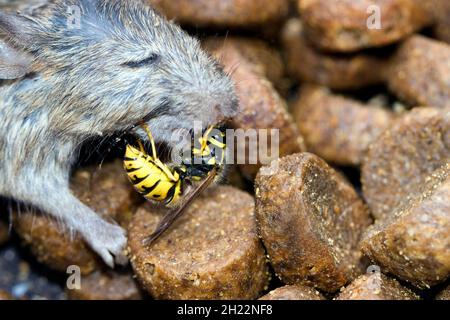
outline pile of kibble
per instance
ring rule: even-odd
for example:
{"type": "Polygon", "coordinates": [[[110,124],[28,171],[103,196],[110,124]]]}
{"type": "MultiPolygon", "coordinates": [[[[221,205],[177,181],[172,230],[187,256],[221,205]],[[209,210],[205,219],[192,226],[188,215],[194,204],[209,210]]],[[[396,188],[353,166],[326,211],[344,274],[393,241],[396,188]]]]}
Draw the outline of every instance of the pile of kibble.
{"type": "MultiPolygon", "coordinates": [[[[46,215],[23,209],[12,214],[14,233],[41,264],[65,274],[69,265],[78,265],[82,273],[81,290],[65,289],[69,299],[280,299],[450,299],[450,245],[450,1],[446,0],[168,0],[149,0],[166,16],[202,38],[203,47],[219,59],[234,80],[240,103],[240,112],[230,125],[242,129],[280,129],[280,158],[265,166],[246,164],[233,167],[222,185],[207,190],[195,200],[182,217],[151,248],[141,243],[154,229],[166,210],[144,202],[134,191],[125,176],[120,160],[80,169],[72,177],[72,190],[81,200],[107,219],[112,219],[127,229],[130,268],[110,271],[76,234],[72,239],[59,223],[46,215]]],[[[7,240],[7,227],[0,223],[0,242],[7,240]]]]}

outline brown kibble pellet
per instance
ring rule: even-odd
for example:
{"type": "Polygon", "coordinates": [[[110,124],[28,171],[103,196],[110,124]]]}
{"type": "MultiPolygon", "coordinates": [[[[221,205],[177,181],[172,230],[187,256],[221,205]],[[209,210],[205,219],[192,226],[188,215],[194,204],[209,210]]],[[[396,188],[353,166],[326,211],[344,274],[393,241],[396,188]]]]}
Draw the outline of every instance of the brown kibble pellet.
{"type": "Polygon", "coordinates": [[[64,227],[54,219],[46,215],[33,212],[21,212],[20,215],[15,214],[14,221],[14,229],[29,247],[38,261],[57,271],[66,272],[68,266],[73,265],[79,266],[82,274],[88,274],[100,266],[100,261],[85,243],[78,235],[71,239],[68,229],[64,231],[64,227]]]}
{"type": "Polygon", "coordinates": [[[361,243],[364,254],[377,264],[384,272],[388,272],[422,289],[428,288],[444,281],[450,276],[450,185],[450,162],[435,171],[425,180],[416,193],[416,197],[412,197],[391,214],[378,221],[374,226],[370,228],[361,243]]]}
{"type": "Polygon", "coordinates": [[[130,273],[121,273],[110,270],[104,272],[98,271],[86,276],[82,277],[81,284],[79,289],[66,289],[66,292],[69,299],[74,300],[138,300],[142,299],[140,289],[130,273]]]}
{"type": "Polygon", "coordinates": [[[415,195],[419,189],[434,171],[449,161],[450,157],[450,109],[443,110],[431,108],[416,108],[400,117],[393,123],[390,129],[380,135],[370,146],[362,166],[362,183],[364,196],[371,209],[373,215],[377,218],[392,214],[395,209],[406,199],[415,195]]]}
{"type": "Polygon", "coordinates": [[[347,182],[321,159],[313,154],[303,153],[288,156],[273,162],[271,166],[261,168],[256,179],[256,211],[260,234],[269,256],[270,261],[276,273],[284,283],[309,285],[328,292],[334,292],[354,278],[359,272],[361,254],[358,247],[361,234],[371,222],[368,209],[351,185],[347,182]]]}
{"type": "Polygon", "coordinates": [[[254,199],[249,194],[229,186],[219,186],[215,188],[207,190],[188,207],[182,217],[150,247],[143,246],[143,240],[151,234],[167,209],[153,207],[148,204],[142,206],[135,214],[129,228],[129,247],[131,263],[139,280],[152,296],[157,299],[256,299],[268,284],[268,272],[264,250],[257,235],[254,214],[254,199]]]}
{"type": "Polygon", "coordinates": [[[403,286],[396,280],[386,276],[380,272],[371,273],[362,275],[355,280],[344,289],[341,292],[337,297],[336,300],[418,300],[420,297],[407,288],[403,286]]]}
{"type": "Polygon", "coordinates": [[[388,85],[391,91],[395,93],[398,97],[414,107],[421,106],[441,107],[450,106],[450,45],[445,43],[430,39],[422,36],[416,35],[407,40],[400,46],[391,63],[391,67],[388,73],[388,85]]]}
{"type": "Polygon", "coordinates": [[[347,52],[359,50],[364,48],[385,46],[404,38],[432,22],[433,18],[430,1],[406,0],[382,0],[374,2],[373,0],[346,0],[334,1],[331,5],[329,0],[298,0],[298,5],[301,17],[304,22],[306,35],[315,45],[324,50],[347,52]],[[367,11],[375,5],[379,8],[381,28],[369,28],[367,23],[372,23],[373,11],[367,11]]]}
{"type": "MultiPolygon", "coordinates": [[[[14,227],[19,235],[30,248],[32,252],[40,262],[58,271],[66,272],[67,267],[71,265],[78,265],[83,274],[89,274],[102,264],[96,255],[78,234],[71,236],[70,231],[66,229],[62,223],[47,215],[32,211],[23,211],[15,214],[14,227]]],[[[121,163],[117,161],[112,163],[104,164],[102,168],[94,167],[79,170],[75,173],[71,183],[71,190],[81,201],[105,218],[115,220],[126,226],[131,217],[135,203],[140,201],[136,198],[136,194],[126,177],[121,163]]]]}
{"type": "Polygon", "coordinates": [[[305,38],[301,21],[296,18],[288,20],[283,29],[282,36],[284,50],[287,62],[287,68],[290,74],[298,80],[309,83],[313,83],[323,85],[332,89],[341,90],[355,89],[383,83],[385,79],[385,75],[388,65],[388,58],[368,53],[358,53],[351,55],[335,55],[322,52],[314,48],[310,42],[305,38]]]}
{"type": "Polygon", "coordinates": [[[199,26],[228,27],[251,27],[270,23],[278,20],[286,15],[288,10],[289,4],[289,0],[260,0],[256,1],[252,0],[198,0],[194,1],[188,0],[146,0],[155,6],[155,8],[170,19],[176,19],[179,23],[188,25],[199,26]]]}
{"type": "Polygon", "coordinates": [[[322,294],[313,288],[307,286],[299,285],[287,285],[273,290],[259,299],[260,300],[325,300],[322,294]]]}
{"type": "Polygon", "coordinates": [[[436,17],[437,22],[434,28],[434,33],[437,38],[450,44],[450,1],[446,0],[434,0],[434,10],[436,17]]]}
{"type": "Polygon", "coordinates": [[[386,109],[371,106],[340,95],[332,94],[327,88],[311,85],[303,85],[298,99],[292,106],[293,117],[306,143],[308,150],[335,164],[356,166],[360,165],[370,143],[376,139],[392,122],[394,114],[386,109]]]}
{"type": "MultiPolygon", "coordinates": [[[[252,63],[255,70],[262,74],[271,82],[276,86],[282,79],[284,75],[284,65],[280,53],[274,48],[270,46],[265,42],[261,40],[253,38],[237,37],[229,37],[225,38],[208,38],[201,43],[205,49],[212,52],[223,49],[222,47],[225,46],[231,50],[237,51],[248,63],[252,63]]],[[[220,59],[221,60],[220,56],[216,56],[220,59]]]]}
{"type": "MultiPolygon", "coordinates": [[[[286,104],[266,77],[260,64],[248,59],[247,55],[241,53],[241,50],[231,41],[225,41],[223,46],[222,46],[211,51],[221,62],[224,66],[225,70],[230,73],[231,77],[235,83],[236,90],[240,103],[240,109],[238,115],[232,119],[232,125],[237,129],[242,129],[244,133],[250,131],[257,134],[264,134],[260,129],[267,130],[267,140],[271,142],[269,129],[279,130],[279,155],[282,156],[306,150],[305,149],[303,140],[292,118],[288,112],[286,104]]],[[[261,165],[262,160],[269,162],[265,159],[261,158],[257,153],[262,150],[259,145],[255,148],[249,148],[250,143],[237,143],[236,155],[246,155],[245,164],[238,163],[241,171],[246,178],[253,179],[261,165]],[[251,154],[257,156],[257,163],[252,163],[251,154]]],[[[270,155],[271,145],[269,142],[267,155],[270,155]]]]}
{"type": "Polygon", "coordinates": [[[449,285],[446,287],[437,294],[435,298],[437,300],[450,300],[450,285],[449,285]]]}

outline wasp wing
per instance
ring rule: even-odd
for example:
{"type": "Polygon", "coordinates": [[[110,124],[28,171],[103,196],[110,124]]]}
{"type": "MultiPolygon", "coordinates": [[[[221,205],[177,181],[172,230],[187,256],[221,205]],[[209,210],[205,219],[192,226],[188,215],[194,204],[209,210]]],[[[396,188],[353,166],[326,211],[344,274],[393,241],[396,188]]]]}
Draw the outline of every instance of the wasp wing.
{"type": "Polygon", "coordinates": [[[149,246],[155,242],[175,221],[179,217],[183,214],[185,210],[196,197],[205,189],[210,185],[216,175],[216,169],[213,169],[208,175],[205,180],[201,182],[197,188],[188,194],[183,203],[180,207],[176,209],[171,211],[165,215],[159,224],[154,232],[147,238],[145,238],[143,243],[145,246],[149,246]]]}

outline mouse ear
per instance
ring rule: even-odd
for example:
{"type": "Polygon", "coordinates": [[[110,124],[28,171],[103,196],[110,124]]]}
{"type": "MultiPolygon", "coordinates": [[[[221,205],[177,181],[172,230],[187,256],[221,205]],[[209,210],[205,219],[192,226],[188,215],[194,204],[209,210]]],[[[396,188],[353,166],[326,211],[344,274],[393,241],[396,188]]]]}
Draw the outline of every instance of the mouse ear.
{"type": "Polygon", "coordinates": [[[32,60],[31,52],[35,50],[35,40],[33,36],[33,28],[36,24],[31,18],[15,13],[10,13],[0,12],[0,79],[14,79],[22,77],[30,71],[32,60]]]}

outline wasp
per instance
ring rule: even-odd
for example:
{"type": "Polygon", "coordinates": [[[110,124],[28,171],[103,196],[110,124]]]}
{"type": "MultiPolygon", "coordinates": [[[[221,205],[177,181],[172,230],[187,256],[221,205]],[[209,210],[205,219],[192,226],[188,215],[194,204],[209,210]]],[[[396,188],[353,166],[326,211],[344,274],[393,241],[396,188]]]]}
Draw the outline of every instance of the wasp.
{"type": "Polygon", "coordinates": [[[127,145],[124,160],[124,168],[130,181],[139,193],[148,200],[160,202],[169,207],[174,207],[162,220],[152,235],[145,239],[145,244],[150,245],[182,214],[184,210],[204,189],[208,187],[217,175],[222,171],[226,147],[224,129],[212,126],[205,130],[197,142],[193,141],[189,159],[184,159],[180,165],[169,166],[160,160],[157,153],[154,139],[150,130],[147,125],[141,124],[148,136],[151,147],[151,154],[147,153],[142,143],[138,139],[139,149],[129,144],[127,145]],[[200,184],[188,194],[184,195],[187,188],[196,182],[200,184]]]}

